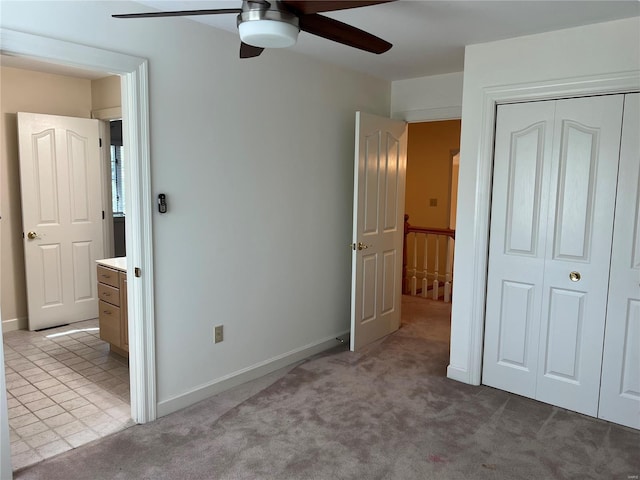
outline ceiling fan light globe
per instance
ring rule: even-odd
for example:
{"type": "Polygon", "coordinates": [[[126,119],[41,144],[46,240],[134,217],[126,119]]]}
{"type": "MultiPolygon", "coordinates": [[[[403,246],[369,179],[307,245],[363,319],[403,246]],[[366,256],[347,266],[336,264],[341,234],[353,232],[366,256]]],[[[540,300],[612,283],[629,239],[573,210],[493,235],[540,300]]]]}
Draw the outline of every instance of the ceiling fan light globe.
{"type": "Polygon", "coordinates": [[[239,24],[238,28],[241,40],[245,43],[258,47],[267,48],[283,48],[292,46],[296,43],[299,31],[298,27],[282,21],[260,19],[256,21],[246,21],[239,24]]]}

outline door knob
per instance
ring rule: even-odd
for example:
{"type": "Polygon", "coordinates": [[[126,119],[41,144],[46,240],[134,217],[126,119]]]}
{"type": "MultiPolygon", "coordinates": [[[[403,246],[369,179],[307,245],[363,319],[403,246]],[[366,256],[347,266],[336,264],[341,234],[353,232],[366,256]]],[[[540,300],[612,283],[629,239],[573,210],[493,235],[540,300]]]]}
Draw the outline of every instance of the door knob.
{"type": "Polygon", "coordinates": [[[372,245],[367,245],[361,242],[351,244],[352,249],[354,250],[358,250],[358,251],[366,249],[370,247],[372,245]]]}
{"type": "Polygon", "coordinates": [[[581,275],[580,273],[576,271],[572,271],[569,275],[569,279],[574,282],[576,282],[580,281],[581,277],[581,275]]]}
{"type": "Polygon", "coordinates": [[[40,237],[38,235],[36,232],[32,231],[31,231],[27,233],[27,235],[28,239],[32,240],[40,237]]]}

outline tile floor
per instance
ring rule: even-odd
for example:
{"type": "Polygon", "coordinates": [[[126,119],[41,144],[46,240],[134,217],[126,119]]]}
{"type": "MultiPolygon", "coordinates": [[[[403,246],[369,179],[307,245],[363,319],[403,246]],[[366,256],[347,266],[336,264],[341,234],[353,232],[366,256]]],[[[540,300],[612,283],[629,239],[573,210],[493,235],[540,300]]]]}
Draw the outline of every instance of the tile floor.
{"type": "Polygon", "coordinates": [[[18,331],[4,333],[5,362],[13,470],[18,469],[133,425],[130,415],[129,396],[129,372],[127,359],[109,352],[108,344],[99,339],[97,319],[39,332],[18,331]]]}

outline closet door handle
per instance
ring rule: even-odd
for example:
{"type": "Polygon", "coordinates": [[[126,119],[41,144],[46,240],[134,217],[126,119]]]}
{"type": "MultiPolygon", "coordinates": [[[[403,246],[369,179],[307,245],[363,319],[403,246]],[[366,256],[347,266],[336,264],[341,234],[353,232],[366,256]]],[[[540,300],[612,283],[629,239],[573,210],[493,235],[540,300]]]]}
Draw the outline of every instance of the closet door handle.
{"type": "Polygon", "coordinates": [[[569,275],[569,279],[573,282],[577,282],[580,281],[581,277],[581,275],[580,273],[576,271],[572,271],[569,275]]]}

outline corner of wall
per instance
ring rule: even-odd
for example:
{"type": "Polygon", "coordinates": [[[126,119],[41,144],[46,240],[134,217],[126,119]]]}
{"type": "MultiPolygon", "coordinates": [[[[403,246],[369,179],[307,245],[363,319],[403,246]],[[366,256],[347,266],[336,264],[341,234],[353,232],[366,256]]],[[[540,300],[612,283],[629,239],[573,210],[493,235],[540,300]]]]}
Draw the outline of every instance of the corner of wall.
{"type": "Polygon", "coordinates": [[[10,319],[2,320],[2,332],[4,333],[12,331],[20,330],[24,330],[28,329],[28,317],[19,317],[10,319]]]}

